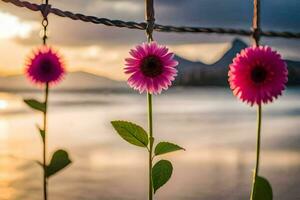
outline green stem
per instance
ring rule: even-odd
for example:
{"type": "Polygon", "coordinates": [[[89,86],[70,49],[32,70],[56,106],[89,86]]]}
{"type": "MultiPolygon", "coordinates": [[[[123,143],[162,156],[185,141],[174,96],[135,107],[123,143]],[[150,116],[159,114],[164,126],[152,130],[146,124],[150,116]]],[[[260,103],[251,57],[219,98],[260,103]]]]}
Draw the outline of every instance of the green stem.
{"type": "Polygon", "coordinates": [[[261,132],[262,114],[262,106],[260,105],[258,105],[257,116],[257,137],[256,154],[256,164],[253,177],[253,182],[251,196],[251,200],[254,200],[254,196],[256,188],[256,181],[258,176],[259,170],[260,152],[261,136],[261,132]]]}
{"type": "Polygon", "coordinates": [[[45,106],[45,111],[43,117],[43,127],[45,134],[43,140],[43,188],[44,200],[46,200],[48,199],[47,190],[47,182],[46,169],[47,165],[46,162],[46,155],[47,145],[46,141],[47,129],[47,110],[48,104],[49,88],[49,84],[47,81],[45,88],[45,102],[44,100],[45,106]]]}
{"type": "Polygon", "coordinates": [[[148,107],[148,117],[149,135],[149,200],[153,200],[153,190],[152,173],[152,161],[153,143],[154,140],[153,135],[153,128],[152,111],[152,95],[149,93],[147,93],[148,107]]]}

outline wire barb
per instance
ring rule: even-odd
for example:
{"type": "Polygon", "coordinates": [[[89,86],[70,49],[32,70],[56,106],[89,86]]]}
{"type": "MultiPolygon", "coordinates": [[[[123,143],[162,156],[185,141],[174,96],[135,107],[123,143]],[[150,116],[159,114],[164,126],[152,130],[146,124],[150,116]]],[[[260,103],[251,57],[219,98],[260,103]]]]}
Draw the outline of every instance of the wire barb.
{"type": "Polygon", "coordinates": [[[153,37],[153,32],[155,25],[155,21],[153,20],[147,20],[146,32],[148,40],[148,42],[150,42],[154,40],[153,37]]]}
{"type": "MultiPolygon", "coordinates": [[[[76,14],[69,11],[63,11],[57,8],[50,7],[48,12],[61,17],[65,17],[69,18],[73,20],[78,20],[91,23],[122,28],[134,29],[141,30],[146,30],[147,26],[147,23],[143,22],[140,23],[136,22],[117,20],[115,20],[104,18],[100,18],[93,16],[88,16],[81,14],[76,14]]],[[[171,26],[167,25],[153,24],[153,30],[160,32],[188,33],[207,33],[224,34],[246,36],[252,36],[256,30],[249,30],[226,28],[213,28],[201,27],[171,26]]],[[[296,39],[300,39],[300,32],[286,32],[268,31],[264,31],[260,30],[260,36],[269,37],[292,38],[296,39]]],[[[27,1],[15,0],[1,0],[1,1],[14,4],[15,6],[22,7],[26,8],[32,11],[41,11],[41,6],[37,4],[31,3],[27,1]]]]}
{"type": "Polygon", "coordinates": [[[38,7],[40,7],[40,12],[41,10],[42,15],[44,18],[44,19],[48,17],[49,14],[51,9],[51,5],[47,4],[42,4],[38,7]]]}

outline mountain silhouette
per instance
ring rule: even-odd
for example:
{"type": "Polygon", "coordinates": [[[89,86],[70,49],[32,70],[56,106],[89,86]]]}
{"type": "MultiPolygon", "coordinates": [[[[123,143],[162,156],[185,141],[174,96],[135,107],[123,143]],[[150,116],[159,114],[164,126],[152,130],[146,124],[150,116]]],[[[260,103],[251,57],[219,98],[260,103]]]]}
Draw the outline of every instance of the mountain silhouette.
{"type": "MultiPolygon", "coordinates": [[[[115,91],[117,92],[126,90],[129,87],[122,81],[118,81],[86,72],[79,71],[75,72],[69,72],[61,83],[53,88],[54,91],[73,92],[97,92],[102,91],[106,92],[115,91]]],[[[34,91],[42,89],[37,87],[29,82],[24,75],[15,75],[17,76],[0,77],[0,91],[34,91]]]]}
{"type": "MultiPolygon", "coordinates": [[[[194,62],[176,55],[175,54],[175,59],[179,61],[178,75],[175,81],[175,85],[182,86],[227,86],[228,72],[228,67],[237,53],[248,46],[246,43],[239,39],[233,40],[231,48],[229,48],[219,60],[212,64],[206,64],[202,62],[194,62]]],[[[67,74],[64,81],[53,89],[56,91],[85,92],[109,92],[113,91],[118,92],[129,91],[129,88],[125,81],[117,81],[104,77],[85,72],[71,72],[67,74]]],[[[0,91],[35,91],[41,89],[31,85],[24,75],[15,75],[17,76],[0,77],[0,91]]],[[[300,62],[290,60],[286,60],[289,72],[289,85],[300,85],[300,62]]]]}
{"type": "MultiPolygon", "coordinates": [[[[200,62],[194,62],[183,58],[178,56],[174,56],[179,62],[178,72],[178,76],[176,79],[175,84],[178,85],[201,86],[221,86],[228,85],[227,81],[228,77],[228,67],[232,62],[233,59],[240,51],[248,46],[246,43],[239,39],[233,40],[231,48],[226,52],[224,54],[219,60],[212,64],[207,64],[200,62]]],[[[300,62],[288,60],[284,60],[287,62],[289,73],[289,80],[288,85],[300,85],[300,62]]]]}

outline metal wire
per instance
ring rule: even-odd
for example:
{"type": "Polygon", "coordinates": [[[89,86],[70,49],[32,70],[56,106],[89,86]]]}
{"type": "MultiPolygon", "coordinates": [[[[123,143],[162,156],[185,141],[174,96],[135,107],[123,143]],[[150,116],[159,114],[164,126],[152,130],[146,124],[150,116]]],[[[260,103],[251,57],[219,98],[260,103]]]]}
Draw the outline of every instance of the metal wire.
{"type": "MultiPolygon", "coordinates": [[[[51,13],[61,17],[65,17],[69,18],[73,20],[78,20],[91,23],[122,28],[134,29],[141,30],[146,30],[148,24],[144,22],[139,23],[130,21],[115,20],[104,18],[100,18],[93,16],[88,16],[78,13],[73,13],[69,11],[63,11],[57,8],[50,8],[49,13],[51,13]]],[[[208,33],[225,34],[245,36],[249,36],[253,35],[253,30],[236,29],[228,28],[212,28],[202,27],[172,26],[166,25],[154,24],[154,30],[160,32],[188,33],[208,33]]],[[[300,32],[288,32],[266,31],[260,31],[260,36],[270,37],[293,38],[300,39],[300,32]]],[[[11,3],[19,7],[23,7],[33,11],[43,11],[44,6],[28,2],[29,1],[11,0],[0,0],[7,3],[11,3]]]]}

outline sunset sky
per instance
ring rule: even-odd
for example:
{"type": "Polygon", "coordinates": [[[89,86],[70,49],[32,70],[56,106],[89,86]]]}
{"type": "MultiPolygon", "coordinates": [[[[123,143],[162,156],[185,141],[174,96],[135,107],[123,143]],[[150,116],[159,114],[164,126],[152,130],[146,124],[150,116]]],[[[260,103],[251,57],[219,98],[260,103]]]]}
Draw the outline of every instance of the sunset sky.
{"type": "MultiPolygon", "coordinates": [[[[145,41],[144,31],[123,29],[81,22],[50,15],[49,34],[50,32],[49,44],[60,50],[65,57],[70,71],[82,70],[117,79],[125,79],[122,72],[123,60],[126,56],[129,48],[138,43],[145,41]]],[[[156,0],[155,6],[156,10],[156,22],[160,24],[214,27],[249,28],[251,24],[252,8],[252,1],[248,0],[243,1],[239,0],[200,0],[156,0]]],[[[33,12],[0,1],[0,75],[9,75],[18,74],[22,72],[26,56],[30,54],[33,49],[41,44],[41,38],[39,37],[41,16],[38,12],[33,12]]],[[[155,33],[154,37],[161,43],[169,45],[171,49],[181,56],[193,60],[200,60],[207,63],[211,63],[218,59],[226,49],[230,47],[230,42],[234,40],[232,36],[226,36],[198,34],[183,34],[155,33]]],[[[142,0],[50,0],[51,4],[55,7],[65,10],[114,19],[120,19],[140,22],[144,20],[144,5],[142,0]]],[[[300,32],[300,0],[262,0],[262,25],[264,30],[291,31],[300,32]]],[[[271,39],[263,38],[262,42],[275,47],[287,58],[300,60],[300,41],[283,39],[271,39]]],[[[249,38],[242,38],[245,42],[249,42],[249,38]]],[[[36,0],[30,2],[41,3],[36,0]]]]}

